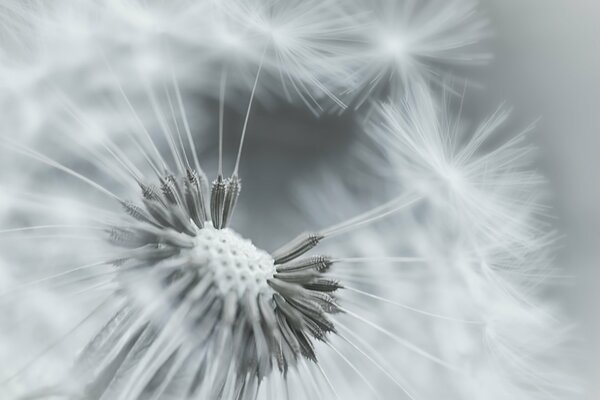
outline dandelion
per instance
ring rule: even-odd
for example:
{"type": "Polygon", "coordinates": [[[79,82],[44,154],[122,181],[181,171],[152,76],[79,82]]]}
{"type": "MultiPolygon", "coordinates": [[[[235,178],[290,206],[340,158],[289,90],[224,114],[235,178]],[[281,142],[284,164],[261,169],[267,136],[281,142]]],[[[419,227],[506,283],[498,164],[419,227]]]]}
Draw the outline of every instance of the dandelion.
{"type": "MultiPolygon", "coordinates": [[[[106,225],[109,242],[122,249],[112,257],[32,282],[33,285],[89,269],[99,272],[92,274],[93,287],[112,291],[110,305],[118,310],[79,356],[74,371],[86,385],[82,388],[60,387],[54,390],[72,392],[91,397],[132,398],[169,395],[217,398],[255,398],[261,383],[277,369],[284,377],[302,361],[318,362],[314,341],[327,342],[328,335],[337,331],[330,316],[343,311],[337,303],[336,293],[343,287],[339,282],[325,276],[330,267],[341,260],[321,255],[306,257],[302,256],[324,240],[372,222],[410,206],[419,199],[414,196],[403,196],[347,221],[313,233],[303,234],[270,254],[257,248],[228,227],[241,190],[238,172],[244,133],[232,177],[224,181],[220,174],[210,190],[207,178],[200,168],[187,123],[174,115],[170,125],[164,125],[164,137],[170,150],[172,170],[147,131],[138,138],[132,137],[157,181],[150,182],[135,164],[108,137],[101,140],[107,157],[92,149],[93,162],[112,175],[136,184],[142,192],[139,202],[126,201],[101,184],[35,150],[5,137],[3,147],[67,174],[121,205],[123,215],[111,214],[112,223],[89,226],[92,232],[106,225]]],[[[77,228],[66,225],[41,225],[3,230],[3,234],[77,228]]],[[[186,116],[182,101],[178,99],[180,117],[186,116]]]]}
{"type": "MultiPolygon", "coordinates": [[[[420,344],[413,330],[397,326],[397,322],[377,320],[366,311],[375,304],[406,312],[431,324],[433,335],[444,333],[467,343],[477,343],[476,337],[484,334],[495,357],[484,356],[483,369],[490,372],[507,362],[527,372],[527,391],[547,386],[546,377],[537,377],[533,361],[514,350],[519,341],[503,332],[506,315],[521,315],[523,325],[550,326],[553,321],[529,306],[529,296],[515,297],[502,263],[516,267],[519,258],[537,265],[525,247],[515,245],[521,237],[500,241],[498,229],[474,242],[478,228],[463,218],[449,231],[447,210],[477,192],[465,192],[462,184],[453,196],[443,194],[456,189],[455,179],[421,178],[420,173],[436,174],[448,170],[428,163],[464,161],[455,167],[465,174],[468,162],[498,161],[497,168],[487,168],[503,185],[522,176],[503,169],[505,157],[520,155],[511,146],[501,147],[491,157],[479,155],[467,145],[468,153],[453,153],[437,135],[450,139],[440,122],[425,89],[405,104],[418,105],[423,114],[412,113],[413,120],[402,121],[392,107],[382,108],[383,116],[374,115],[386,131],[370,130],[390,154],[387,159],[413,166],[403,177],[419,189],[324,229],[302,234],[273,252],[263,251],[229,227],[242,189],[239,175],[243,141],[240,146],[232,177],[225,180],[220,173],[211,186],[200,165],[185,118],[185,109],[177,93],[169,121],[162,120],[167,155],[157,148],[158,138],[140,129],[129,134],[141,153],[141,165],[120,150],[108,136],[101,139],[104,154],[94,149],[92,162],[129,190],[137,185],[140,194],[128,200],[105,185],[31,148],[5,137],[2,147],[67,174],[102,195],[101,206],[116,205],[104,217],[91,219],[92,225],[37,225],[2,230],[3,236],[22,232],[73,231],[105,232],[101,259],[30,282],[16,291],[51,282],[77,287],[75,294],[103,294],[90,315],[108,319],[79,354],[73,368],[64,382],[44,388],[32,395],[62,394],[87,398],[266,398],[295,390],[310,376],[309,387],[295,394],[299,398],[310,397],[313,390],[340,396],[339,373],[348,369],[362,381],[370,394],[393,393],[410,398],[433,394],[420,379],[434,373],[450,382],[467,373],[456,357],[457,352],[473,361],[488,353],[487,347],[461,348],[432,338],[420,344]],[[356,232],[360,234],[346,245],[380,240],[374,231],[359,232],[376,221],[386,221],[402,210],[411,233],[421,240],[382,244],[382,255],[340,256],[306,254],[321,247],[323,241],[356,232]],[[414,306],[384,284],[391,278],[398,289],[400,276],[410,288],[413,282],[396,267],[413,263],[426,265],[438,276],[428,284],[438,288],[439,294],[426,307],[414,306]],[[400,346],[402,357],[388,358],[366,340],[369,336],[385,342],[391,348],[400,346]],[[424,212],[410,209],[432,199],[426,225],[413,218],[424,212]],[[427,370],[429,374],[412,374],[400,359],[427,370]],[[407,146],[391,146],[400,139],[413,146],[415,151],[399,152],[407,146]],[[381,392],[372,381],[384,377],[386,390],[381,392]],[[427,342],[444,344],[437,352],[427,349],[427,342]],[[338,358],[338,369],[332,372],[331,356],[338,358]],[[403,247],[406,254],[384,255],[403,247]],[[422,115],[432,124],[417,123],[422,115]],[[426,154],[418,164],[414,158],[426,154]]],[[[469,387],[471,380],[461,377],[454,390],[469,387]]],[[[508,379],[513,394],[522,389],[516,379],[508,379]]],[[[500,203],[482,197],[481,202],[498,207],[500,203]]],[[[535,247],[535,255],[543,254],[543,241],[535,247]]],[[[23,367],[9,377],[9,381],[27,371],[23,367]]],[[[510,203],[512,210],[529,203],[510,203]]],[[[476,183],[468,174],[464,181],[476,183]]],[[[518,267],[519,273],[534,272],[518,267]]],[[[526,207],[524,215],[536,210],[526,207]]],[[[532,335],[536,329],[523,328],[532,335]]]]}
{"type": "MultiPolygon", "coordinates": [[[[548,282],[559,283],[566,279],[553,266],[554,233],[547,221],[543,179],[531,167],[533,152],[522,132],[504,142],[497,136],[509,114],[500,110],[472,130],[443,95],[438,102],[429,81],[446,86],[442,64],[483,60],[474,45],[485,29],[471,2],[378,1],[371,13],[362,2],[254,0],[143,2],[135,1],[48,5],[7,3],[0,18],[15,21],[2,45],[11,62],[0,63],[3,72],[17,78],[0,83],[18,98],[0,138],[1,222],[0,307],[10,310],[0,322],[0,337],[19,348],[0,347],[0,355],[15,359],[0,366],[0,387],[6,396],[26,398],[121,399],[217,399],[400,398],[414,400],[437,398],[565,398],[578,393],[578,385],[555,361],[571,357],[564,349],[572,333],[543,294],[548,282]],[[347,99],[356,106],[369,102],[370,114],[355,113],[365,133],[349,153],[335,152],[336,163],[344,164],[348,176],[317,170],[311,185],[302,186],[288,169],[290,184],[306,211],[303,219],[291,218],[292,210],[260,220],[243,213],[244,192],[262,177],[247,184],[244,156],[256,101],[271,104],[283,98],[320,115],[328,102],[343,110],[347,99]],[[284,223],[301,232],[308,226],[316,227],[271,249],[255,244],[261,230],[277,231],[284,223]],[[243,117],[231,160],[223,142],[232,133],[229,111],[239,107],[243,117]],[[20,72],[19,44],[30,43],[31,68],[20,72]],[[218,144],[212,153],[203,118],[214,122],[218,144]],[[199,110],[196,101],[216,97],[218,111],[199,110]],[[251,223],[245,233],[235,223],[242,217],[251,223]],[[21,125],[19,117],[36,116],[31,125],[21,125]],[[86,77],[83,87],[74,83],[73,75],[86,77]]],[[[272,198],[256,206],[271,210],[272,198]]],[[[12,107],[12,98],[2,96],[2,102],[12,107]]]]}

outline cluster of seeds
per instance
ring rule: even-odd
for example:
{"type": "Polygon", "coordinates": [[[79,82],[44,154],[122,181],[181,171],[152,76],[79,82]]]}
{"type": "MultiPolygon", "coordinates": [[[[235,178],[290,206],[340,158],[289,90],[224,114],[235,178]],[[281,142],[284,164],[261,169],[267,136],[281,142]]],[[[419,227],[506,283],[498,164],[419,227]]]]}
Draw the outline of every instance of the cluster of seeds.
{"type": "Polygon", "coordinates": [[[337,282],[323,276],[334,261],[326,256],[301,256],[317,245],[324,236],[317,234],[303,234],[270,255],[228,228],[241,188],[240,180],[235,176],[225,181],[220,174],[209,191],[206,176],[189,167],[182,178],[167,173],[156,187],[140,183],[143,205],[121,202],[128,216],[122,223],[109,229],[111,243],[127,249],[117,261],[119,288],[127,300],[126,305],[103,329],[80,356],[80,365],[92,369],[93,382],[88,386],[88,394],[104,398],[112,392],[127,400],[174,392],[181,396],[202,395],[212,399],[230,398],[253,399],[262,380],[276,368],[285,375],[302,358],[317,362],[313,340],[327,341],[327,333],[335,333],[335,326],[328,315],[340,312],[334,293],[342,287],[337,282]]]}

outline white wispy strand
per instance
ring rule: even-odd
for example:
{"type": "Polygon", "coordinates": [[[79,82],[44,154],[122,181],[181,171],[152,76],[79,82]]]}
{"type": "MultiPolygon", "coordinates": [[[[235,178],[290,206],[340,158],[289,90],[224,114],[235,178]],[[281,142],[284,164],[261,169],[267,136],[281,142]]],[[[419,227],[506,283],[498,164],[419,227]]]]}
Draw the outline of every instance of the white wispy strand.
{"type": "Polygon", "coordinates": [[[448,116],[448,111],[438,104],[423,85],[414,85],[398,103],[383,104],[368,122],[367,130],[386,154],[392,169],[382,169],[402,178],[403,184],[415,187],[424,192],[433,202],[446,205],[465,226],[471,226],[474,231],[474,238],[483,236],[488,242],[516,250],[517,246],[528,248],[538,240],[543,240],[539,235],[546,227],[531,218],[531,214],[543,214],[545,206],[537,201],[542,192],[544,179],[530,167],[533,159],[534,148],[527,144],[525,135],[531,127],[511,135],[502,143],[494,147],[488,145],[493,136],[499,136],[509,116],[509,112],[501,108],[471,132],[466,132],[459,118],[448,116]]]}
{"type": "MultiPolygon", "coordinates": [[[[338,86],[328,87],[332,83],[347,79],[349,74],[347,66],[339,62],[339,58],[347,49],[348,33],[354,29],[352,16],[345,15],[337,1],[329,0],[324,1],[226,0],[218,3],[217,11],[222,17],[212,29],[222,40],[230,40],[234,51],[227,52],[229,57],[235,57],[239,54],[247,54],[254,57],[255,62],[260,58],[255,55],[266,52],[267,57],[264,62],[265,69],[271,74],[271,79],[267,79],[266,86],[275,86],[270,90],[274,93],[282,93],[290,100],[297,97],[314,112],[322,111],[323,107],[320,103],[323,97],[329,98],[339,107],[345,107],[334,92],[338,86]]],[[[228,47],[218,46],[221,51],[228,47]]]]}
{"type": "Polygon", "coordinates": [[[11,399],[31,391],[35,386],[54,385],[71,369],[71,361],[63,357],[75,346],[79,346],[85,343],[85,337],[93,332],[98,327],[91,326],[89,317],[97,306],[96,299],[87,297],[76,298],[89,310],[75,308],[68,305],[72,298],[72,289],[65,291],[65,286],[61,286],[61,295],[55,293],[55,288],[39,285],[34,288],[23,288],[22,295],[16,296],[10,291],[21,285],[23,272],[13,267],[15,263],[0,259],[0,283],[0,302],[3,315],[0,324],[0,355],[2,360],[10,360],[10,362],[3,362],[0,367],[0,381],[2,385],[0,392],[5,397],[11,399]],[[33,380],[21,379],[25,370],[31,376],[35,376],[36,384],[33,380]],[[61,310],[51,314],[47,310],[61,310]]]}
{"type": "Polygon", "coordinates": [[[491,57],[478,44],[487,36],[488,22],[477,12],[478,2],[470,0],[435,0],[429,1],[407,0],[375,0],[371,2],[355,1],[349,3],[361,27],[353,35],[356,45],[350,48],[345,60],[352,65],[354,84],[346,92],[348,101],[358,106],[372,98],[383,100],[389,97],[395,100],[400,99],[405,87],[415,81],[431,82],[443,85],[444,80],[459,66],[479,65],[485,62],[491,57]]]}
{"type": "Polygon", "coordinates": [[[547,221],[543,179],[532,170],[533,153],[524,136],[529,129],[507,138],[496,139],[509,114],[499,110],[470,133],[455,117],[450,117],[444,103],[440,107],[423,86],[414,85],[400,103],[383,104],[373,115],[367,129],[389,163],[389,167],[381,169],[388,179],[395,176],[399,184],[418,188],[425,196],[427,206],[420,210],[410,234],[416,236],[416,254],[431,260],[430,266],[434,272],[429,283],[436,294],[421,304],[430,303],[429,309],[481,322],[483,331],[461,324],[433,328],[431,340],[439,346],[446,359],[461,363],[478,377],[455,380],[452,385],[465,396],[490,399],[568,397],[578,393],[578,388],[567,372],[558,366],[557,359],[572,359],[566,349],[571,333],[545,300],[542,292],[551,278],[554,283],[566,281],[557,271],[553,254],[556,238],[547,221]],[[483,332],[484,346],[476,345],[483,332]],[[455,336],[458,342],[442,339],[455,336]],[[486,384],[479,383],[480,378],[486,379],[486,384]],[[456,346],[461,342],[468,347],[456,346]]]}
{"type": "MultiPolygon", "coordinates": [[[[425,86],[412,85],[401,102],[382,104],[376,107],[365,128],[376,151],[366,151],[362,144],[358,149],[363,162],[377,179],[375,185],[355,178],[347,188],[339,177],[326,173],[323,179],[328,190],[319,196],[317,221],[354,214],[351,200],[332,206],[329,200],[334,197],[358,200],[354,184],[369,189],[372,196],[410,186],[425,197],[417,207],[379,224],[373,231],[356,233],[345,240],[332,244],[328,251],[353,254],[357,262],[332,271],[330,275],[347,283],[346,307],[387,330],[380,330],[344,315],[340,325],[351,323],[352,338],[346,328],[342,333],[357,345],[359,338],[377,346],[370,354],[384,364],[391,375],[404,382],[414,398],[459,398],[512,399],[577,398],[582,391],[571,370],[573,327],[546,294],[549,286],[569,284],[571,278],[562,273],[555,254],[558,238],[548,222],[547,186],[544,180],[532,167],[536,155],[526,139],[531,128],[511,132],[507,128],[508,112],[499,111],[471,129],[452,113],[449,103],[436,101],[425,86]],[[427,354],[399,348],[400,338],[418,346],[427,354]],[[395,255],[406,261],[398,265],[395,255]],[[436,378],[436,385],[431,385],[431,376],[436,378]]],[[[366,368],[371,382],[384,392],[397,393],[398,388],[369,364],[366,368]]],[[[359,365],[369,362],[348,345],[348,354],[359,365]]],[[[314,196],[303,187],[298,193],[305,203],[314,204],[314,196]]],[[[368,387],[359,396],[373,396],[368,387]]],[[[353,387],[346,392],[349,398],[357,393],[353,387]]]]}
{"type": "Polygon", "coordinates": [[[209,98],[219,96],[219,80],[214,78],[213,73],[227,74],[225,100],[237,108],[240,94],[246,95],[260,63],[264,71],[256,96],[268,103],[274,101],[274,95],[289,100],[299,100],[316,113],[333,101],[338,109],[346,107],[338,98],[340,82],[346,83],[349,73],[346,64],[339,61],[348,30],[352,29],[352,17],[344,14],[335,1],[255,1],[251,0],[147,2],[138,0],[97,2],[90,1],[23,2],[8,0],[0,12],[7,24],[0,44],[2,59],[0,66],[3,75],[12,77],[1,81],[0,88],[5,95],[0,100],[6,115],[0,124],[0,130],[7,132],[18,125],[22,134],[33,137],[42,136],[63,128],[57,125],[65,113],[63,96],[85,109],[88,117],[98,121],[107,131],[119,131],[123,125],[106,111],[104,103],[98,99],[111,93],[118,95],[121,90],[135,104],[136,112],[150,128],[159,124],[153,109],[146,106],[147,90],[140,77],[159,92],[171,84],[171,76],[176,75],[181,87],[209,98]]]}
{"type": "MultiPolygon", "coordinates": [[[[170,80],[171,72],[176,73],[188,88],[194,86],[193,76],[203,76],[201,65],[192,65],[181,58],[184,48],[175,45],[169,53],[167,29],[162,25],[178,7],[171,5],[144,7],[141,2],[94,1],[72,2],[63,0],[54,2],[30,2],[8,1],[3,5],[7,18],[14,14],[19,16],[10,32],[12,36],[1,43],[6,61],[2,63],[3,75],[11,77],[0,82],[5,95],[0,100],[8,115],[0,124],[0,131],[8,135],[13,128],[19,126],[21,135],[43,138],[63,129],[59,124],[67,113],[64,103],[64,98],[85,109],[87,118],[94,120],[109,132],[122,130],[122,123],[106,112],[102,98],[108,94],[118,94],[121,87],[134,102],[145,95],[139,77],[145,77],[160,88],[170,80]]],[[[148,124],[156,123],[154,114],[148,109],[137,104],[139,116],[148,124]]]]}

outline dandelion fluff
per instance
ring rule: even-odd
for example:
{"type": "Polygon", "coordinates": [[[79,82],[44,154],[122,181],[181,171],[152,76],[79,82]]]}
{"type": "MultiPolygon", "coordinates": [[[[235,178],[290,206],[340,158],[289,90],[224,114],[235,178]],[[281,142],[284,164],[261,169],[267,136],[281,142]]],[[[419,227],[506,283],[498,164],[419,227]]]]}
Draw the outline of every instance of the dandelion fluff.
{"type": "Polygon", "coordinates": [[[359,1],[350,3],[356,7],[353,12],[362,27],[354,36],[357,43],[348,53],[348,62],[354,65],[353,69],[354,87],[347,89],[348,101],[358,107],[370,98],[384,100],[389,97],[395,101],[400,99],[405,88],[415,81],[443,84],[445,79],[451,72],[451,66],[481,64],[490,56],[476,45],[487,35],[487,23],[477,10],[477,2],[469,0],[444,1],[378,0],[368,3],[359,1]]]}
{"type": "Polygon", "coordinates": [[[378,149],[377,160],[384,154],[391,166],[374,171],[385,180],[416,188],[424,197],[413,217],[405,222],[412,240],[398,240],[394,246],[408,247],[415,256],[425,257],[433,274],[427,285],[438,295],[420,301],[427,308],[465,320],[480,321],[480,327],[457,324],[447,326],[438,321],[431,329],[431,341],[438,344],[445,359],[465,364],[496,379],[496,386],[479,386],[468,379],[455,381],[450,386],[468,396],[475,392],[486,398],[543,398],[547,396],[567,397],[579,394],[578,384],[572,380],[567,363],[562,367],[551,358],[573,359],[569,352],[572,332],[552,302],[546,302],[545,292],[548,283],[563,284],[569,280],[558,272],[553,250],[558,239],[548,223],[544,180],[530,167],[535,154],[525,140],[526,130],[509,137],[500,136],[508,114],[499,110],[469,133],[467,126],[449,115],[447,102],[436,103],[424,86],[413,85],[401,102],[385,104],[375,111],[367,129],[378,149]],[[516,365],[528,378],[511,372],[516,365]],[[442,340],[449,335],[461,339],[457,342],[442,340]],[[525,330],[513,336],[507,333],[516,328],[525,330]],[[484,346],[477,345],[477,338],[484,334],[484,346]],[[529,347],[522,340],[526,335],[532,343],[529,347]]]}
{"type": "Polygon", "coordinates": [[[564,346],[571,334],[552,305],[544,302],[545,281],[555,274],[551,247],[557,240],[543,219],[542,181],[531,169],[531,151],[520,134],[500,145],[491,139],[509,116],[499,111],[471,134],[420,81],[440,79],[445,64],[478,62],[484,57],[474,48],[485,28],[471,2],[376,2],[375,12],[365,12],[365,3],[233,0],[215,1],[138,2],[126,1],[41,4],[8,2],[1,19],[18,21],[3,30],[3,52],[12,62],[1,63],[3,72],[16,78],[2,83],[18,99],[0,138],[4,203],[11,212],[2,214],[1,242],[3,258],[0,307],[30,316],[32,325],[10,315],[0,322],[3,337],[18,348],[0,348],[3,356],[23,358],[2,368],[2,390],[27,398],[158,399],[459,398],[511,399],[568,398],[579,388],[556,364],[569,356],[564,346]],[[356,180],[347,188],[344,177],[324,174],[322,184],[305,187],[297,198],[307,204],[303,221],[291,220],[286,212],[254,223],[246,236],[234,229],[246,186],[242,150],[254,99],[297,98],[317,114],[326,96],[342,107],[335,91],[341,87],[355,104],[374,101],[365,129],[376,152],[363,154],[356,180]],[[220,96],[219,125],[222,145],[226,101],[234,103],[241,92],[246,113],[232,176],[225,178],[221,144],[216,178],[210,186],[197,125],[188,120],[200,114],[181,93],[185,88],[205,97],[220,96]],[[319,228],[282,240],[279,247],[267,252],[251,241],[261,229],[276,229],[279,224],[319,228]],[[38,329],[56,336],[39,347],[38,329]],[[84,76],[86,85],[76,85],[73,76],[84,76]],[[19,73],[27,57],[36,62],[19,73]],[[352,36],[361,46],[349,48],[352,36]],[[379,105],[379,94],[391,101],[379,105]],[[31,125],[19,122],[34,115],[31,125]],[[23,352],[32,343],[37,349],[23,352]]]}
{"type": "MultiPolygon", "coordinates": [[[[326,342],[337,330],[330,316],[342,312],[337,303],[337,293],[343,285],[325,275],[335,261],[326,256],[303,256],[325,239],[351,231],[411,206],[419,198],[404,196],[326,229],[301,235],[270,254],[260,250],[227,227],[233,213],[240,188],[234,177],[224,182],[222,195],[218,196],[219,185],[209,190],[206,176],[195,164],[195,150],[183,145],[182,132],[170,130],[164,120],[165,134],[169,156],[139,147],[144,156],[137,162],[122,153],[109,141],[103,144],[104,156],[98,149],[92,152],[100,170],[109,173],[121,171],[108,180],[139,187],[138,201],[122,199],[110,184],[99,182],[40,152],[10,139],[4,139],[1,146],[32,162],[43,164],[100,196],[98,203],[104,206],[117,203],[122,211],[107,210],[107,217],[82,226],[58,224],[5,229],[2,234],[33,233],[50,229],[50,240],[59,240],[62,232],[82,228],[92,234],[106,232],[108,243],[112,245],[99,260],[30,282],[16,291],[65,279],[67,285],[78,289],[75,294],[90,294],[99,289],[113,293],[112,299],[106,306],[115,313],[82,351],[69,378],[61,384],[42,390],[74,392],[91,398],[199,397],[222,398],[255,398],[263,383],[277,374],[283,379],[305,368],[313,369],[318,360],[315,342],[326,342]],[[153,179],[145,176],[139,161],[144,162],[153,179]]],[[[152,147],[153,138],[139,131],[134,137],[152,147]]],[[[70,144],[81,149],[81,144],[74,141],[70,144]]]]}
{"type": "MultiPolygon", "coordinates": [[[[36,287],[58,288],[75,296],[110,297],[94,315],[97,329],[84,346],[69,349],[79,351],[74,368],[62,378],[33,393],[26,387],[21,393],[97,398],[266,398],[287,394],[300,399],[323,395],[434,398],[450,391],[457,398],[476,395],[500,399],[574,392],[578,389],[546,360],[555,356],[570,332],[562,330],[531,347],[526,344],[556,325],[556,320],[537,303],[535,271],[543,269],[548,242],[541,240],[519,245],[522,236],[496,241],[502,230],[484,228],[488,209],[502,205],[495,192],[480,194],[479,222],[454,213],[456,208],[479,191],[477,183],[487,175],[467,175],[474,186],[457,190],[438,163],[455,164],[459,172],[483,157],[481,151],[458,152],[437,135],[451,135],[437,123],[440,110],[424,91],[414,93],[410,103],[425,111],[406,121],[397,113],[382,114],[370,128],[375,142],[386,148],[386,162],[398,163],[385,176],[397,190],[398,184],[413,186],[417,191],[366,209],[361,202],[323,218],[313,214],[322,229],[297,236],[272,252],[263,251],[228,227],[241,192],[239,182],[224,179],[223,196],[215,196],[217,187],[209,188],[207,177],[196,165],[193,151],[174,130],[148,136],[140,131],[129,133],[149,147],[140,146],[141,158],[118,152],[108,141],[103,148],[104,172],[122,171],[105,182],[85,179],[86,175],[13,140],[3,140],[3,147],[32,162],[42,163],[83,186],[74,195],[90,191],[105,214],[78,214],[88,222],[72,226],[55,222],[50,228],[60,235],[82,228],[99,239],[98,259],[10,289],[10,298],[18,298],[36,287]],[[164,136],[166,150],[153,154],[149,142],[164,136]],[[511,331],[518,316],[520,335],[511,331]],[[440,384],[432,388],[429,377],[436,376],[440,384]],[[525,280],[511,272],[533,274],[525,280]],[[415,151],[403,151],[408,142],[415,151]],[[490,385],[481,387],[479,377],[490,385]]],[[[497,190],[525,223],[537,228],[533,203],[519,201],[524,183],[500,162],[485,170],[496,176],[507,175],[497,190]],[[506,190],[509,179],[515,179],[517,190],[506,190]]],[[[353,199],[339,182],[316,209],[326,210],[331,198],[353,199]]],[[[1,235],[20,233],[26,241],[45,226],[7,227],[1,235]]],[[[12,371],[19,378],[36,373],[34,368],[12,371]]],[[[37,366],[47,356],[43,355],[26,363],[37,366]]],[[[76,155],[83,143],[69,142],[76,155]]],[[[506,159],[497,151],[491,161],[506,159]]],[[[370,165],[381,173],[381,161],[370,165]]],[[[513,146],[499,148],[513,154],[513,146]]],[[[32,200],[32,209],[41,205],[32,200]]]]}

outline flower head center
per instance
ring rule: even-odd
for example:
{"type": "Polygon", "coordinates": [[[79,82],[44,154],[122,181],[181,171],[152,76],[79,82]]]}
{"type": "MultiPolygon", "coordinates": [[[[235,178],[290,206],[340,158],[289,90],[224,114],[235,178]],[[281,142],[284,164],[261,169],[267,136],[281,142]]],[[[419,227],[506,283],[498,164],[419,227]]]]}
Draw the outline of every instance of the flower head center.
{"type": "Polygon", "coordinates": [[[207,225],[204,229],[200,230],[195,238],[195,245],[191,254],[191,264],[203,268],[213,274],[215,286],[224,295],[232,291],[236,293],[240,298],[246,293],[258,295],[260,293],[273,292],[267,283],[268,279],[272,278],[275,271],[274,260],[269,254],[253,245],[250,240],[244,238],[229,228],[219,230],[207,225]]]}

